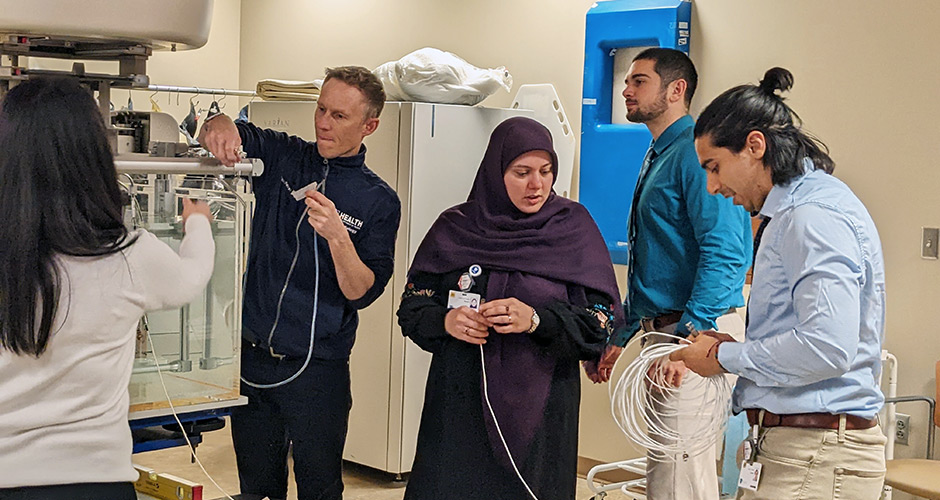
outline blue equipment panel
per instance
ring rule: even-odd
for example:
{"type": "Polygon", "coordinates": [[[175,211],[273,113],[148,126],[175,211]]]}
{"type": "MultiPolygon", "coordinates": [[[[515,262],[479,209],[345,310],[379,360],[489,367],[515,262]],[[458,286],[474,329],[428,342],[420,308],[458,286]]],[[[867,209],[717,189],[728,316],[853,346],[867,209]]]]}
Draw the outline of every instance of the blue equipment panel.
{"type": "Polygon", "coordinates": [[[182,433],[186,433],[194,449],[203,440],[202,433],[220,429],[226,424],[222,417],[231,415],[232,407],[228,407],[177,414],[183,425],[182,430],[172,415],[168,415],[130,421],[129,425],[132,431],[133,445],[132,453],[138,453],[157,450],[179,446],[186,446],[187,442],[182,433]]]}
{"type": "Polygon", "coordinates": [[[595,3],[586,15],[585,55],[582,106],[582,128],[580,158],[580,185],[579,200],[590,212],[597,223],[615,263],[627,264],[627,223],[633,195],[640,167],[652,137],[644,124],[611,124],[614,60],[615,49],[655,46],[678,49],[688,54],[691,11],[691,0],[610,0],[595,3]]]}

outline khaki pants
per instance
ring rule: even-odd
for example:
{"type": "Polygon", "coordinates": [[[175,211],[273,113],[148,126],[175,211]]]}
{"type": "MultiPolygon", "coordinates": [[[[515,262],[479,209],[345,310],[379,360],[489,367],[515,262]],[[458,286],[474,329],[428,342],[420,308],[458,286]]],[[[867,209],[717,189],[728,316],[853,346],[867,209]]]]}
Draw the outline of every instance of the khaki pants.
{"type": "MultiPolygon", "coordinates": [[[[686,456],[673,460],[659,460],[650,453],[647,457],[647,500],[718,500],[720,495],[717,474],[718,448],[714,446],[704,452],[694,456],[686,456]]],[[[682,384],[676,394],[662,406],[676,408],[682,415],[662,419],[664,424],[674,429],[681,435],[691,435],[698,426],[696,422],[701,416],[696,417],[690,413],[697,409],[704,392],[704,386],[700,385],[701,377],[688,370],[682,384]]],[[[728,333],[738,340],[743,340],[745,327],[742,318],[736,313],[730,313],[716,319],[719,332],[728,333]]],[[[671,325],[661,329],[663,333],[672,333],[677,325],[671,325]]],[[[728,375],[730,384],[734,384],[735,377],[728,375]]],[[[670,341],[668,337],[661,341],[670,341]]],[[[659,411],[663,408],[652,408],[659,411]]]]}
{"type": "Polygon", "coordinates": [[[763,465],[757,491],[739,490],[738,498],[742,500],[841,500],[878,500],[881,495],[885,473],[885,460],[884,449],[886,440],[879,425],[869,429],[840,431],[836,430],[777,427],[761,429],[759,438],[757,462],[763,465]]]}

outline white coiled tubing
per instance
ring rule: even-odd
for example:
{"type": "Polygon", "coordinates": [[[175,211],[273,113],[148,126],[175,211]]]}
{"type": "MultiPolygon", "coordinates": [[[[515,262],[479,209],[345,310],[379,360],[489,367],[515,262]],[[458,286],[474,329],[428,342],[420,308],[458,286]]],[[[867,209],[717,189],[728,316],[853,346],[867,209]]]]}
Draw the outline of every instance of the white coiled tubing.
{"type": "Polygon", "coordinates": [[[664,461],[674,461],[700,454],[708,450],[722,437],[730,412],[731,386],[725,374],[702,378],[689,371],[682,380],[682,387],[701,385],[703,391],[687,391],[702,394],[694,400],[681,398],[678,389],[667,384],[658,365],[668,359],[669,355],[689,344],[689,340],[669,334],[652,332],[635,337],[630,344],[652,336],[652,340],[668,338],[678,338],[680,343],[648,343],[627,367],[615,385],[610,385],[611,410],[614,420],[629,440],[639,446],[648,450],[653,459],[664,461]],[[683,419],[683,433],[679,433],[674,422],[676,418],[683,419]]]}

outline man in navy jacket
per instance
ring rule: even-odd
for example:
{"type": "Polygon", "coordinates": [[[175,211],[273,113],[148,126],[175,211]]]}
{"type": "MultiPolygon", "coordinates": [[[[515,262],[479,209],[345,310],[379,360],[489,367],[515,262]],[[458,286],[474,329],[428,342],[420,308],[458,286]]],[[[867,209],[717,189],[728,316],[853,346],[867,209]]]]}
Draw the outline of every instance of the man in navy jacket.
{"type": "Polygon", "coordinates": [[[249,405],[233,409],[232,428],[242,499],[287,498],[287,453],[291,447],[299,499],[342,499],[341,467],[351,401],[349,359],[358,323],[358,311],[380,297],[393,271],[394,245],[400,219],[400,202],[395,192],[365,165],[364,138],[376,131],[385,96],[381,83],[366,67],[328,68],[315,115],[316,143],[217,115],[206,120],[199,137],[200,143],[224,163],[235,164],[240,146],[248,156],[264,160],[264,173],[251,180],[256,199],[245,284],[242,351],[242,394],[248,396],[249,405]]]}

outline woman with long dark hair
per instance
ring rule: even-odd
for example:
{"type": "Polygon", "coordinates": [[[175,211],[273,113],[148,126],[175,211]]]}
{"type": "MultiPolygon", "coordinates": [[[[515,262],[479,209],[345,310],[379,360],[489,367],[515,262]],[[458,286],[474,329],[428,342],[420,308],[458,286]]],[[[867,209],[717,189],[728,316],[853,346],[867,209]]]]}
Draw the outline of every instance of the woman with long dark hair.
{"type": "Polygon", "coordinates": [[[129,402],[128,385],[132,369],[137,323],[145,311],[179,306],[192,300],[205,286],[212,272],[214,251],[207,204],[184,201],[183,219],[186,233],[178,255],[147,231],[128,232],[124,225],[121,194],[103,120],[89,90],[69,79],[38,79],[24,82],[11,89],[0,104],[0,499],[69,499],[120,500],[136,498],[131,482],[138,477],[131,464],[131,436],[127,421],[129,402]]]}
{"type": "Polygon", "coordinates": [[[883,255],[877,229],[865,206],[843,182],[831,175],[835,165],[824,144],[804,131],[798,117],[778,93],[791,89],[794,75],[782,68],[771,68],[758,85],[742,85],[724,92],[703,110],[694,131],[697,153],[708,178],[708,190],[734,199],[734,203],[760,215],[762,222],[755,235],[755,254],[745,342],[735,342],[730,337],[713,334],[699,336],[692,345],[672,355],[703,377],[727,371],[739,376],[733,395],[734,412],[746,411],[750,423],[758,429],[746,458],[743,499],[879,499],[885,471],[884,438],[875,417],[885,401],[879,386],[881,345],[884,337],[885,283],[883,255]]]}

